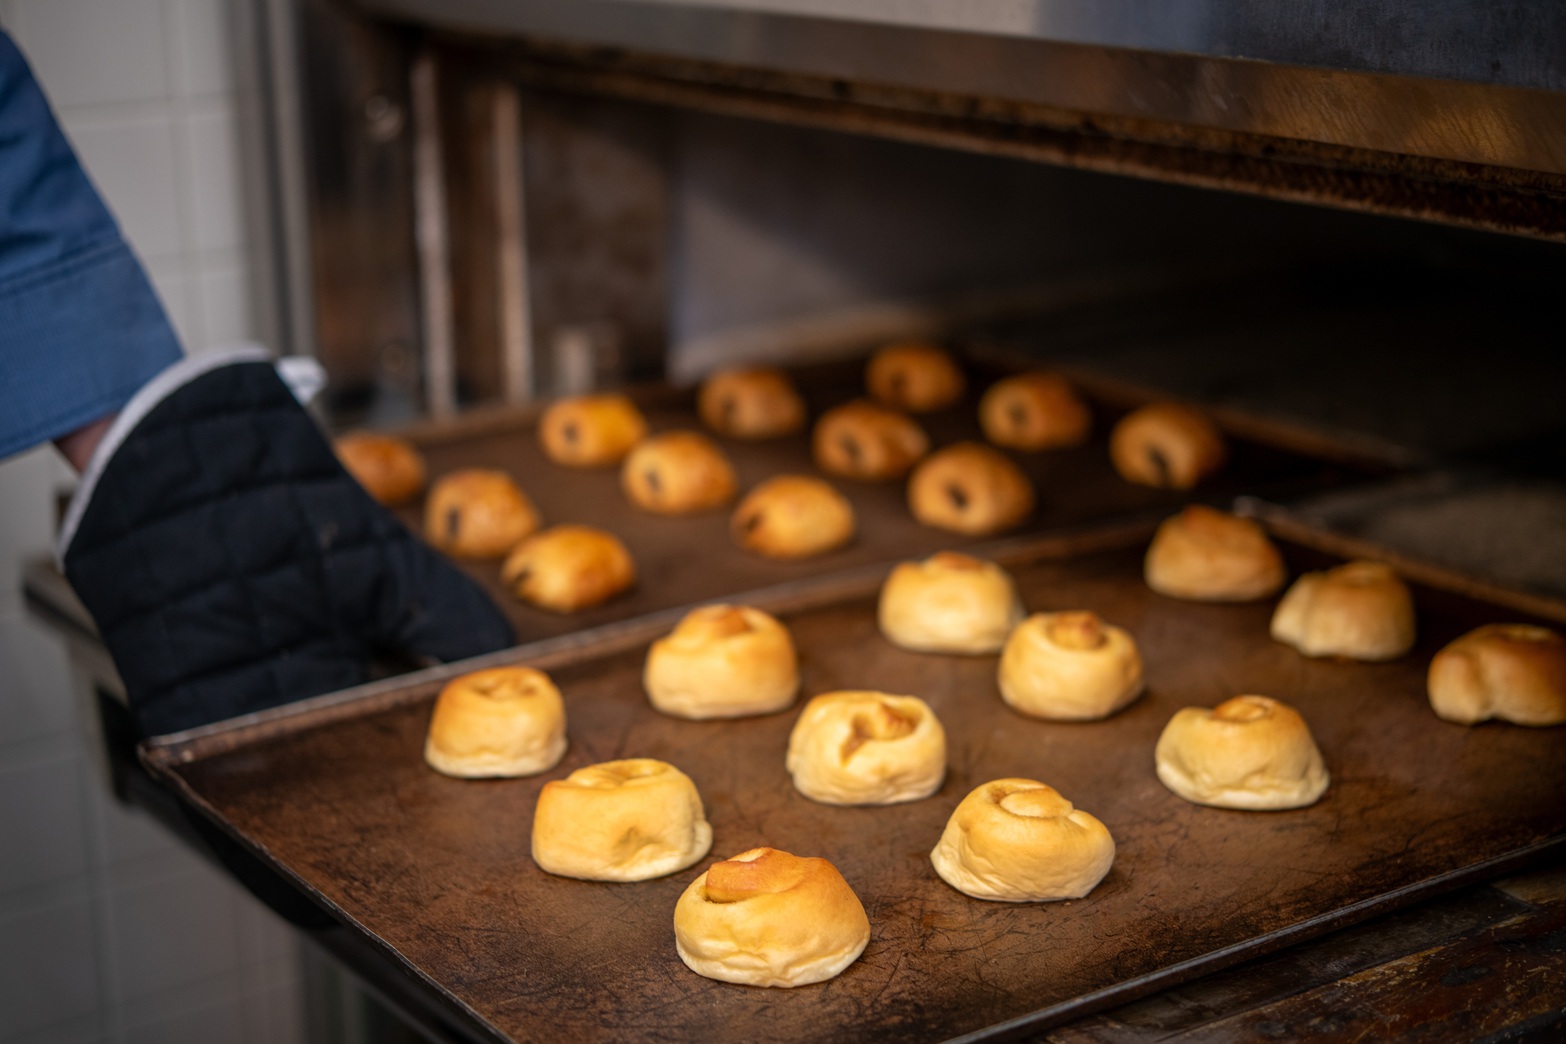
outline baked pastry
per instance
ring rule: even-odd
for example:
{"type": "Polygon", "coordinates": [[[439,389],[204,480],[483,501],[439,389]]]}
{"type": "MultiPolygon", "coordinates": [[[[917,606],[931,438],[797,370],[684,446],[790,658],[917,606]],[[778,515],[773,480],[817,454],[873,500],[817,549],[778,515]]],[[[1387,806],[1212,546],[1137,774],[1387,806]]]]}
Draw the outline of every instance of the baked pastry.
{"type": "Polygon", "coordinates": [[[855,517],[851,503],[827,483],[809,476],[781,475],[765,481],[750,491],[736,508],[731,518],[731,536],[740,547],[770,558],[789,559],[809,557],[833,550],[849,542],[855,534],[855,517]]]}
{"type": "Polygon", "coordinates": [[[920,562],[903,562],[894,568],[881,588],[878,609],[880,631],[893,643],[908,649],[930,652],[984,654],[998,651],[1025,613],[1013,578],[999,565],[956,552],[941,551],[920,562]]]}
{"type": "Polygon", "coordinates": [[[860,480],[879,480],[895,478],[904,474],[929,450],[929,440],[920,426],[907,415],[865,400],[857,400],[828,410],[817,422],[812,437],[813,455],[818,467],[831,474],[860,480]]]}
{"type": "Polygon", "coordinates": [[[556,526],[532,536],[516,547],[503,563],[502,580],[513,588],[518,597],[536,606],[559,613],[569,613],[597,605],[632,586],[636,578],[634,562],[625,546],[613,534],[587,526],[567,524],[556,526]]]}
{"type": "Polygon", "coordinates": [[[565,711],[560,693],[547,675],[530,667],[512,666],[487,669],[459,676],[446,684],[436,699],[424,752],[427,763],[442,774],[466,778],[529,776],[547,770],[559,762],[567,747],[565,711]]]}
{"type": "Polygon", "coordinates": [[[919,464],[909,481],[908,497],[911,513],[923,524],[971,536],[991,535],[1017,526],[1030,515],[1035,505],[1033,487],[1025,474],[1007,457],[990,447],[976,442],[960,442],[938,451],[919,464]]]}
{"type": "Polygon", "coordinates": [[[644,669],[644,685],[652,705],[663,713],[690,719],[731,718],[772,713],[792,705],[799,688],[798,658],[788,629],[769,614],[746,606],[712,605],[690,610],[671,633],[651,644],[644,669]]]}
{"type": "Polygon", "coordinates": [[[1306,722],[1291,706],[1265,696],[1241,694],[1212,709],[1189,707],[1178,711],[1165,728],[1155,747],[1157,777],[1175,794],[1193,803],[1234,809],[1274,810],[1304,807],[1315,802],[1327,788],[1330,778],[1306,722]]]}
{"type": "Polygon", "coordinates": [[[336,455],[345,468],[376,501],[386,506],[398,506],[414,499],[423,491],[426,480],[426,467],[423,458],[411,444],[396,436],[366,432],[349,432],[335,439],[333,445],[336,455]]]}
{"type": "Polygon", "coordinates": [[[796,431],[803,426],[806,416],[805,404],[790,378],[782,371],[770,368],[746,368],[720,371],[709,376],[700,387],[697,398],[697,410],[704,423],[719,434],[727,437],[754,440],[773,438],[796,431]]]}
{"type": "Polygon", "coordinates": [[[690,884],[675,905],[674,926],[677,952],[684,963],[696,973],[717,980],[755,986],[792,987],[824,981],[842,973],[863,951],[870,937],[868,918],[857,896],[833,864],[821,858],[802,858],[771,848],[755,848],[715,864],[690,884]]]}
{"type": "Polygon", "coordinates": [[[627,397],[617,394],[592,394],[557,400],[545,410],[539,421],[539,434],[545,454],[556,463],[574,467],[601,467],[618,463],[646,435],[647,425],[641,412],[627,397]]]}
{"type": "Polygon", "coordinates": [[[1432,708],[1444,720],[1471,725],[1493,717],[1520,725],[1543,726],[1566,723],[1566,640],[1549,628],[1522,623],[1484,625],[1446,645],[1433,659],[1428,672],[1428,693],[1432,708]]]}
{"type": "Polygon", "coordinates": [[[679,515],[718,508],[732,500],[736,492],[736,480],[733,468],[724,452],[708,437],[696,432],[677,431],[654,436],[639,443],[626,458],[621,473],[622,488],[630,500],[641,509],[660,514],[679,515]]]}
{"type": "Polygon", "coordinates": [[[1115,844],[1106,826],[1043,783],[1031,779],[1011,778],[988,782],[970,792],[953,812],[930,858],[938,875],[955,889],[975,898],[1011,902],[1048,901],[1083,898],[1104,878],[1114,861],[1115,844]]]}
{"type": "Polygon", "coordinates": [[[1110,440],[1111,460],[1118,473],[1129,482],[1160,488],[1189,489],[1221,467],[1227,456],[1227,448],[1219,431],[1204,415],[1188,407],[1173,403],[1155,403],[1143,407],[1124,417],[1113,429],[1110,440]]]}
{"type": "Polygon", "coordinates": [[[1189,505],[1183,511],[1159,524],[1144,561],[1144,579],[1153,590],[1172,597],[1200,601],[1249,601],[1268,597],[1279,591],[1287,577],[1282,557],[1261,527],[1253,521],[1200,505],[1189,505]]]}
{"type": "Polygon", "coordinates": [[[928,705],[916,697],[869,691],[839,691],[816,696],[805,706],[790,735],[785,765],[802,795],[820,802],[838,805],[881,805],[917,800],[932,794],[942,783],[946,768],[945,730],[928,705]]]}
{"type": "Polygon", "coordinates": [[[998,667],[998,684],[1004,702],[1026,715],[1052,720],[1083,721],[1105,718],[1132,702],[1145,688],[1142,660],[1133,638],[1123,629],[1107,624],[1090,610],[1032,614],[1015,629],[1007,639],[998,667]]]}
{"type": "Polygon", "coordinates": [[[688,867],[706,855],[712,844],[712,831],[695,785],[687,775],[664,761],[647,758],[610,761],[578,769],[564,779],[545,783],[537,799],[532,832],[532,858],[547,873],[591,880],[626,882],[660,877],[688,867]]]}
{"type": "Polygon", "coordinates": [[[931,344],[919,342],[891,344],[876,352],[867,363],[866,382],[869,395],[887,406],[913,413],[936,411],[953,405],[960,400],[965,390],[966,382],[962,371],[947,352],[931,344]]]}
{"type": "Polygon", "coordinates": [[[1091,413],[1067,381],[1054,374],[1034,372],[1004,378],[989,388],[979,403],[979,419],[986,438],[996,445],[1024,451],[1036,451],[1080,445],[1087,440],[1091,426],[1091,413]]]}
{"type": "Polygon", "coordinates": [[[437,549],[459,557],[492,558],[504,555],[541,525],[540,515],[528,497],[506,473],[494,470],[471,468],[448,473],[436,481],[425,502],[425,537],[437,549]]]}
{"type": "Polygon", "coordinates": [[[1270,624],[1271,636],[1312,657],[1336,656],[1372,662],[1397,658],[1411,649],[1415,639],[1415,620],[1411,596],[1406,586],[1389,567],[1379,562],[1353,561],[1327,571],[1307,573],[1297,579],[1278,604],[1270,624]]]}

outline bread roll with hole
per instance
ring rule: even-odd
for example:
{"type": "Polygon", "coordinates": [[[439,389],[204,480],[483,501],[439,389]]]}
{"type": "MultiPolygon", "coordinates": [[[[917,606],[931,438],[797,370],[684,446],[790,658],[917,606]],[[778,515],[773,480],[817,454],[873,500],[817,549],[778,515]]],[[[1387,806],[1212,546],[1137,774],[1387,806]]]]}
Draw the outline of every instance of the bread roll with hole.
{"type": "Polygon", "coordinates": [[[918,465],[909,481],[908,499],[911,512],[920,523],[969,536],[985,536],[1011,529],[1023,522],[1034,511],[1034,490],[1026,475],[1008,457],[981,443],[961,442],[937,451],[918,465]]]}
{"type": "Polygon", "coordinates": [[[855,531],[855,516],[850,502],[824,481],[809,476],[781,475],[763,482],[746,495],[731,516],[731,537],[740,548],[771,558],[784,559],[804,558],[826,553],[851,542],[855,531]]]}
{"type": "Polygon", "coordinates": [[[871,691],[838,691],[815,696],[806,706],[791,732],[785,764],[795,786],[804,796],[823,803],[839,805],[880,805],[919,800],[938,790],[946,772],[946,741],[943,727],[927,704],[918,698],[871,691]]]}
{"type": "Polygon", "coordinates": [[[1270,627],[1272,637],[1312,657],[1334,656],[1366,661],[1392,660],[1409,651],[1415,642],[1415,620],[1411,594],[1390,567],[1375,561],[1357,560],[1323,572],[1305,573],[1290,587],[1275,610],[1270,627]]]}
{"type": "Polygon", "coordinates": [[[625,459],[621,475],[622,489],[633,504],[646,511],[668,515],[682,515],[720,508],[734,498],[737,486],[734,470],[726,455],[711,439],[697,432],[675,431],[654,436],[639,443],[625,459]]]}
{"type": "Polygon", "coordinates": [[[430,766],[445,775],[466,778],[533,776],[557,765],[567,748],[565,709],[559,692],[547,674],[531,668],[510,665],[461,675],[446,684],[436,700],[425,747],[425,759],[430,766]]]}
{"type": "Polygon", "coordinates": [[[468,558],[492,558],[502,556],[538,529],[542,519],[530,499],[506,473],[496,470],[469,468],[445,474],[434,485],[425,503],[425,537],[432,546],[454,556],[468,558]]]}
{"type": "Polygon", "coordinates": [[[929,441],[922,428],[906,414],[862,399],[830,409],[819,419],[813,432],[812,447],[815,461],[822,470],[841,477],[871,481],[896,478],[905,474],[929,450],[929,441]]]}
{"type": "Polygon", "coordinates": [[[1032,779],[1010,778],[991,781],[971,791],[956,808],[930,858],[938,875],[958,891],[979,899],[1010,902],[1052,901],[1082,898],[1092,891],[1111,868],[1115,854],[1115,842],[1102,822],[1074,805],[1051,787],[1032,779]]]}
{"type": "Polygon", "coordinates": [[[1154,403],[1137,410],[1123,418],[1112,430],[1110,442],[1111,460],[1118,473],[1129,482],[1159,488],[1189,489],[1221,468],[1227,457],[1227,447],[1216,426],[1197,410],[1174,403],[1154,403]]]}
{"type": "Polygon", "coordinates": [[[965,654],[985,654],[999,651],[1025,613],[1013,578],[997,564],[956,552],[942,551],[922,561],[901,563],[892,570],[880,592],[877,617],[882,633],[897,646],[918,651],[965,654]]]}
{"type": "Polygon", "coordinates": [[[996,445],[1011,449],[1033,452],[1080,445],[1087,440],[1091,427],[1091,413],[1066,380],[1054,374],[1034,372],[1004,378],[989,388],[980,401],[979,419],[986,438],[996,445]]]}
{"type": "Polygon", "coordinates": [[[641,412],[626,396],[618,394],[592,394],[558,400],[546,408],[539,421],[540,442],[545,453],[553,462],[570,467],[605,467],[619,463],[647,433],[647,425],[641,412]]]}
{"type": "Polygon", "coordinates": [[[695,720],[743,717],[777,712],[793,704],[799,688],[798,657],[788,629],[770,614],[746,606],[712,605],[690,610],[670,634],[651,644],[644,668],[643,683],[652,705],[664,714],[695,720]]]}
{"type": "Polygon", "coordinates": [[[1007,639],[998,667],[998,685],[1005,703],[1024,714],[1049,720],[1086,721],[1105,718],[1131,703],[1145,688],[1142,660],[1134,639],[1123,629],[1106,623],[1090,610],[1034,614],[1021,623],[1007,639]]]}
{"type": "Polygon", "coordinates": [[[906,342],[886,346],[875,353],[866,366],[866,384],[870,395],[885,405],[912,413],[936,411],[956,404],[964,394],[966,383],[963,373],[949,354],[937,346],[921,342],[906,342]]]}
{"type": "Polygon", "coordinates": [[[409,442],[391,435],[366,432],[348,432],[333,441],[334,452],[345,468],[375,500],[385,506],[393,507],[415,500],[423,490],[426,482],[426,467],[423,457],[409,442]]]}
{"type": "Polygon", "coordinates": [[[1287,578],[1283,558],[1261,527],[1254,521],[1199,505],[1189,505],[1180,513],[1164,521],[1157,529],[1144,561],[1144,575],[1148,586],[1158,593],[1177,598],[1200,601],[1239,602],[1267,598],[1279,590],[1287,578]]]}
{"type": "Polygon", "coordinates": [[[681,960],[695,973],[720,981],[766,987],[796,987],[831,979],[848,967],[863,951],[869,940],[869,921],[857,896],[835,867],[825,859],[799,857],[772,848],[756,848],[715,864],[694,880],[677,901],[674,916],[676,947],[681,960]]]}
{"type": "Polygon", "coordinates": [[[1447,645],[1434,656],[1428,672],[1428,694],[1433,711],[1444,720],[1471,725],[1492,718],[1526,726],[1546,726],[1566,723],[1566,640],[1550,628],[1518,623],[1503,623],[1481,626],[1447,645]]]}
{"type": "Polygon", "coordinates": [[[1161,734],[1154,752],[1157,777],[1174,793],[1192,803],[1242,810],[1280,810],[1308,806],[1320,798],[1331,780],[1305,720],[1291,706],[1265,696],[1244,695],[1231,698],[1212,710],[1190,706],[1177,712],[1161,734]]]}
{"type": "Polygon", "coordinates": [[[745,368],[719,371],[709,376],[700,387],[697,400],[698,413],[705,424],[714,431],[726,437],[750,440],[770,439],[791,433],[803,427],[806,417],[805,404],[790,378],[780,370],[769,368],[745,368]]]}
{"type": "Polygon", "coordinates": [[[528,538],[507,557],[502,569],[502,580],[512,587],[518,597],[538,607],[558,613],[570,613],[595,606],[632,587],[636,578],[635,566],[628,550],[614,534],[586,526],[566,524],[553,527],[528,538]]]}
{"type": "Polygon", "coordinates": [[[537,799],[532,832],[532,858],[547,873],[582,879],[621,882],[648,880],[689,867],[709,852],[713,835],[694,781],[672,765],[649,757],[611,761],[577,769],[564,779],[546,782],[537,799]]]}

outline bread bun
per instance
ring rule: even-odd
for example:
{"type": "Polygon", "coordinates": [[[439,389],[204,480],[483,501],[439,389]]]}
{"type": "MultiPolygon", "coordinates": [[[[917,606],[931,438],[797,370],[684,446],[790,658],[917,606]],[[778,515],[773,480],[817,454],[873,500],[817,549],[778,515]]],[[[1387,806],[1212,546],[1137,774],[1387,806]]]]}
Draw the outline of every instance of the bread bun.
{"type": "Polygon", "coordinates": [[[772,713],[792,705],[799,688],[798,658],[789,631],[770,614],[746,606],[712,605],[690,610],[670,634],[651,644],[644,669],[644,685],[653,707],[666,714],[691,719],[731,718],[772,713]]]}
{"type": "Polygon", "coordinates": [[[1558,632],[1540,626],[1502,623],[1482,626],[1445,646],[1433,659],[1428,672],[1428,693],[1432,708],[1444,720],[1470,725],[1492,718],[1529,726],[1545,726],[1566,723],[1566,642],[1558,632]]]}
{"type": "Polygon", "coordinates": [[[953,812],[930,858],[938,875],[955,889],[975,898],[1011,902],[1052,901],[1083,898],[1105,877],[1113,862],[1116,846],[1107,828],[1098,819],[1072,805],[1053,788],[1032,779],[1010,778],[988,782],[970,792],[953,812]]]}
{"type": "Polygon", "coordinates": [[[532,858],[547,873],[583,879],[622,882],[648,880],[689,867],[709,852],[713,835],[693,780],[672,765],[659,760],[642,758],[611,761],[577,769],[564,779],[547,782],[539,794],[532,829],[532,858]]]}
{"type": "Polygon", "coordinates": [[[1145,686],[1142,661],[1134,640],[1125,630],[1105,623],[1091,610],[1032,614],[1011,633],[1004,646],[998,669],[998,685],[1005,703],[1026,715],[1053,720],[1076,721],[1098,720],[1117,712],[1141,694],[1145,686]]]}
{"type": "Polygon", "coordinates": [[[592,394],[557,400],[545,410],[539,421],[540,440],[545,453],[554,463],[574,467],[602,467],[616,464],[646,435],[647,425],[639,409],[623,394],[592,394]]]}
{"type": "Polygon", "coordinates": [[[1415,638],[1415,620],[1411,596],[1406,586],[1389,567],[1381,563],[1361,560],[1351,562],[1327,571],[1304,574],[1294,582],[1276,608],[1270,624],[1271,636],[1312,657],[1335,656],[1367,661],[1396,659],[1412,648],[1415,638]]]}
{"type": "Polygon", "coordinates": [[[1025,613],[1014,580],[998,565],[956,552],[942,551],[920,562],[903,562],[894,568],[881,589],[878,610],[879,627],[888,640],[902,647],[924,652],[981,654],[997,652],[1025,613]]]}
{"type": "Polygon", "coordinates": [[[1080,445],[1088,439],[1092,414],[1067,381],[1057,375],[1034,372],[1004,378],[989,388],[979,403],[979,419],[986,438],[998,446],[1025,451],[1039,451],[1080,445]]]}
{"type": "Polygon", "coordinates": [[[768,368],[746,368],[720,371],[709,376],[700,387],[697,399],[698,413],[705,424],[720,435],[733,438],[756,440],[773,438],[791,433],[803,427],[806,416],[805,404],[790,378],[780,370],[768,368]]]}
{"type": "Polygon", "coordinates": [[[398,506],[416,499],[426,484],[426,467],[423,458],[413,446],[404,440],[390,435],[365,432],[351,432],[338,437],[333,444],[336,455],[345,468],[376,501],[388,507],[398,506]]]}
{"type": "Polygon", "coordinates": [[[426,763],[445,775],[467,778],[527,776],[545,771],[557,764],[567,749],[565,710],[559,691],[545,673],[528,667],[513,666],[488,669],[462,675],[447,683],[436,700],[425,747],[426,763]]]}
{"type": "Polygon", "coordinates": [[[1172,403],[1154,403],[1137,410],[1123,418],[1113,429],[1110,440],[1111,459],[1118,473],[1129,482],[1159,488],[1189,489],[1221,467],[1227,456],[1227,448],[1219,431],[1204,415],[1190,408],[1172,403]]]}
{"type": "Polygon", "coordinates": [[[770,558],[785,559],[803,558],[825,553],[847,544],[855,534],[855,517],[851,503],[827,483],[809,476],[781,475],[763,482],[745,496],[731,517],[731,536],[739,547],[770,558]]]}
{"type": "Polygon", "coordinates": [[[869,691],[839,691],[816,696],[805,706],[790,735],[785,765],[802,795],[820,802],[838,805],[881,805],[917,800],[932,794],[942,783],[946,768],[945,730],[928,705],[916,697],[869,691]]]}
{"type": "Polygon", "coordinates": [[[861,480],[879,480],[896,478],[906,473],[929,450],[929,441],[921,427],[904,413],[863,400],[857,400],[826,411],[814,427],[812,442],[814,459],[819,467],[830,474],[861,480]]]}
{"type": "Polygon", "coordinates": [[[908,483],[909,508],[919,523],[969,536],[991,535],[1015,527],[1025,520],[1034,508],[1034,491],[1026,475],[1006,456],[983,444],[963,441],[938,451],[918,465],[908,483]]]}
{"type": "Polygon", "coordinates": [[[474,558],[492,558],[504,555],[539,527],[541,519],[532,502],[510,477],[501,471],[471,468],[448,473],[436,481],[425,503],[425,537],[432,546],[454,556],[474,558]]]}
{"type": "Polygon", "coordinates": [[[913,413],[936,411],[954,405],[962,398],[966,384],[963,373],[949,354],[938,347],[927,343],[909,342],[885,346],[875,353],[866,365],[866,384],[870,395],[887,406],[913,413]]]}
{"type": "Polygon", "coordinates": [[[622,489],[636,506],[653,513],[672,515],[688,514],[719,508],[734,498],[737,484],[733,468],[724,452],[707,436],[695,432],[675,431],[651,437],[638,444],[625,459],[621,475],[622,489]]]}
{"type": "Polygon", "coordinates": [[[591,527],[567,524],[554,527],[528,538],[507,557],[502,569],[502,580],[513,588],[518,597],[538,607],[560,613],[568,613],[595,606],[628,589],[636,582],[635,565],[627,549],[614,535],[591,527]]]}
{"type": "Polygon", "coordinates": [[[1279,591],[1287,577],[1281,554],[1256,522],[1200,505],[1191,505],[1159,525],[1145,558],[1144,575],[1149,587],[1163,595],[1189,600],[1235,602],[1266,598],[1279,591]]]}
{"type": "Polygon", "coordinates": [[[1304,807],[1317,801],[1329,784],[1329,776],[1307,724],[1291,706],[1265,696],[1240,695],[1212,709],[1189,707],[1176,712],[1155,745],[1156,775],[1172,792],[1193,803],[1234,809],[1274,810],[1304,807]]]}
{"type": "Polygon", "coordinates": [[[674,914],[675,943],[681,960],[696,973],[717,980],[754,986],[795,987],[834,978],[857,959],[869,941],[869,921],[857,896],[832,863],[820,858],[801,858],[772,848],[757,848],[715,864],[691,883],[677,902],[674,914]]]}

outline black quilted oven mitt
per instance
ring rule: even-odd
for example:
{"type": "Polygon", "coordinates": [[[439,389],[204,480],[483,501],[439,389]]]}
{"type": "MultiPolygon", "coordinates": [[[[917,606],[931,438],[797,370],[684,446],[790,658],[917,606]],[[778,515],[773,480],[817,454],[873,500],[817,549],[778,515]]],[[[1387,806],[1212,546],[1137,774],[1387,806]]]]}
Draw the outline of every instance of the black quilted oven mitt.
{"type": "Polygon", "coordinates": [[[164,734],[362,683],[377,651],[452,661],[513,644],[512,628],[483,591],[371,499],[343,469],[321,432],[259,350],[188,359],[157,377],[132,400],[97,450],[68,514],[59,549],[64,572],[94,618],[126,685],[133,714],[145,734],[164,734]]]}

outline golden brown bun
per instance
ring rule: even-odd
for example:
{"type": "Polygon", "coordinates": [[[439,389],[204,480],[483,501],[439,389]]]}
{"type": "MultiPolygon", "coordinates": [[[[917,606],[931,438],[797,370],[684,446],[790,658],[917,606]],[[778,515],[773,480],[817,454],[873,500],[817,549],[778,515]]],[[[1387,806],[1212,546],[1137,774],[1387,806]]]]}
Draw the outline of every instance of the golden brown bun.
{"type": "Polygon", "coordinates": [[[886,405],[912,413],[935,411],[954,405],[963,395],[966,383],[963,373],[948,353],[931,344],[911,342],[886,346],[875,353],[867,364],[866,383],[870,395],[886,405]]]}
{"type": "Polygon", "coordinates": [[[545,673],[526,667],[499,667],[461,675],[448,683],[437,697],[425,747],[427,764],[446,775],[470,778],[526,776],[545,771],[559,762],[567,747],[564,703],[556,687],[545,673]]]}
{"type": "Polygon", "coordinates": [[[1123,418],[1112,431],[1110,442],[1111,459],[1118,473],[1129,482],[1160,488],[1189,489],[1221,467],[1227,456],[1227,448],[1217,428],[1201,412],[1173,403],[1155,403],[1137,410],[1123,418]]]}
{"type": "Polygon", "coordinates": [[[905,648],[931,652],[981,654],[999,651],[1013,628],[1022,620],[1024,613],[1019,594],[1010,575],[998,565],[956,552],[942,551],[920,562],[903,562],[894,568],[881,589],[878,611],[880,630],[890,641],[905,648]]]}
{"type": "Polygon", "coordinates": [[[652,644],[644,668],[644,685],[653,706],[663,713],[690,719],[730,718],[779,712],[793,703],[799,687],[797,655],[788,629],[767,613],[746,606],[714,605],[697,608],[688,613],[670,634],[652,644]]]}
{"type": "Polygon", "coordinates": [[[1282,557],[1260,526],[1253,521],[1199,505],[1191,505],[1159,525],[1145,558],[1144,573],[1147,584],[1155,591],[1176,598],[1203,601],[1248,601],[1269,597],[1281,588],[1287,577],[1282,557]]]}
{"type": "Polygon", "coordinates": [[[1066,900],[1084,897],[1105,877],[1114,860],[1115,844],[1103,822],[1080,810],[1051,787],[1032,779],[1011,778],[992,781],[972,790],[956,808],[930,858],[939,876],[959,891],[979,899],[1015,902],[1066,900]]]}
{"type": "Polygon", "coordinates": [[[646,758],[611,761],[578,769],[564,779],[547,782],[538,796],[532,831],[532,858],[547,873],[584,879],[625,882],[656,878],[686,868],[705,856],[711,847],[712,835],[697,788],[689,777],[667,762],[646,758]]]}
{"type": "Polygon", "coordinates": [[[612,534],[591,527],[567,524],[554,527],[528,538],[507,557],[502,569],[502,580],[512,586],[517,596],[534,605],[559,613],[569,613],[599,604],[632,586],[636,578],[634,562],[625,546],[612,534]]]}
{"type": "Polygon", "coordinates": [[[813,433],[813,455],[818,466],[830,474],[861,480],[879,480],[895,478],[904,474],[929,450],[929,441],[921,427],[904,413],[863,400],[856,400],[828,411],[818,420],[813,433]]]}
{"type": "Polygon", "coordinates": [[[622,488],[630,500],[642,509],[659,514],[678,515],[716,509],[732,500],[736,492],[735,473],[726,455],[712,440],[701,433],[678,431],[654,436],[638,444],[625,459],[621,475],[622,488]]]}
{"type": "Polygon", "coordinates": [[[1034,493],[1029,479],[1011,460],[988,446],[973,442],[960,442],[938,451],[919,464],[909,481],[908,499],[911,512],[920,523],[970,536],[991,535],[1017,526],[1031,514],[1034,506],[1034,493]]]}
{"type": "Polygon", "coordinates": [[[1105,623],[1090,610],[1033,614],[1015,629],[1006,642],[998,667],[998,687],[1006,703],[1024,714],[1051,720],[1084,721],[1105,718],[1132,702],[1145,688],[1141,656],[1132,637],[1125,630],[1105,623]]]}
{"type": "Polygon", "coordinates": [[[768,439],[791,433],[805,425],[806,407],[791,379],[782,371],[768,368],[722,370],[709,376],[698,391],[697,411],[706,425],[723,436],[742,439],[768,439]]]}
{"type": "Polygon", "coordinates": [[[1273,810],[1304,807],[1318,800],[1331,780],[1305,720],[1291,706],[1264,696],[1244,695],[1231,698],[1213,709],[1190,707],[1178,711],[1162,732],[1154,752],[1157,776],[1173,793],[1193,803],[1234,809],[1273,810]]]}
{"type": "Polygon", "coordinates": [[[1367,661],[1395,659],[1408,651],[1415,641],[1415,617],[1409,590],[1388,566],[1374,561],[1354,561],[1324,572],[1306,573],[1297,579],[1277,606],[1270,625],[1271,636],[1312,657],[1336,656],[1367,661]]]}
{"type": "Polygon", "coordinates": [[[458,557],[491,558],[504,555],[539,527],[541,520],[531,501],[509,476],[500,471],[471,468],[448,473],[436,481],[425,503],[425,535],[429,543],[438,549],[458,557]]]}
{"type": "Polygon", "coordinates": [[[838,975],[862,953],[869,939],[869,923],[861,902],[833,864],[821,858],[801,858],[772,848],[757,848],[715,864],[693,881],[676,903],[674,922],[677,951],[687,967],[711,979],[756,986],[793,987],[824,981],[838,975]]]}
{"type": "Polygon", "coordinates": [[[763,482],[746,495],[733,513],[730,526],[732,538],[742,548],[770,558],[789,559],[809,557],[833,550],[849,542],[854,537],[855,517],[851,503],[826,482],[809,476],[781,475],[763,482]]]}
{"type": "Polygon", "coordinates": [[[423,458],[413,446],[404,440],[393,436],[366,432],[349,432],[334,440],[334,451],[345,468],[376,501],[387,506],[396,506],[414,500],[425,487],[426,467],[423,458]]]}
{"type": "Polygon", "coordinates": [[[919,698],[868,691],[842,691],[818,695],[807,704],[791,732],[785,765],[799,791],[807,797],[827,804],[846,805],[890,804],[921,799],[938,790],[946,771],[946,748],[944,728],[929,707],[919,698]]]}
{"type": "Polygon", "coordinates": [[[601,467],[618,463],[647,433],[646,423],[638,408],[626,396],[615,394],[595,394],[562,399],[551,404],[539,419],[539,432],[542,446],[547,456],[556,463],[574,467],[601,467]]]}
{"type": "Polygon", "coordinates": [[[1480,627],[1453,641],[1435,655],[1428,672],[1428,691],[1432,709],[1443,719],[1466,725],[1494,718],[1532,727],[1566,723],[1566,639],[1548,628],[1522,624],[1493,624],[1480,627]]]}
{"type": "Polygon", "coordinates": [[[979,419],[986,438],[996,445],[1024,451],[1037,451],[1081,445],[1088,437],[1091,426],[1091,413],[1064,378],[1048,373],[1026,373],[1002,379],[986,391],[979,405],[979,419]]]}

